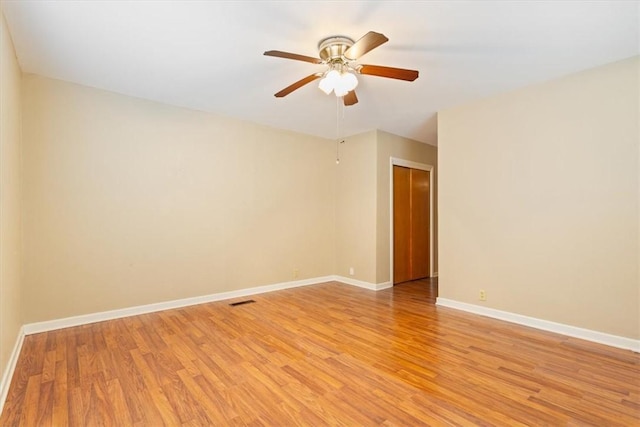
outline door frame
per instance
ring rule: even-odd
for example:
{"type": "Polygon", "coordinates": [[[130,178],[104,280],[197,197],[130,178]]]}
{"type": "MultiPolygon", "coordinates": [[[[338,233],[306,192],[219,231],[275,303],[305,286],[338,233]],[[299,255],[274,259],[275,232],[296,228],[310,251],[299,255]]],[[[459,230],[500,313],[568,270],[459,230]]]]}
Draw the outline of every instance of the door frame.
{"type": "Polygon", "coordinates": [[[421,170],[429,172],[429,216],[430,220],[429,251],[430,262],[429,271],[429,277],[434,277],[434,223],[433,218],[434,210],[434,206],[433,202],[434,198],[434,178],[433,174],[434,166],[394,157],[390,157],[389,175],[390,189],[389,205],[390,213],[390,274],[390,281],[393,286],[394,268],[394,206],[393,202],[394,194],[393,166],[398,166],[421,170]]]}

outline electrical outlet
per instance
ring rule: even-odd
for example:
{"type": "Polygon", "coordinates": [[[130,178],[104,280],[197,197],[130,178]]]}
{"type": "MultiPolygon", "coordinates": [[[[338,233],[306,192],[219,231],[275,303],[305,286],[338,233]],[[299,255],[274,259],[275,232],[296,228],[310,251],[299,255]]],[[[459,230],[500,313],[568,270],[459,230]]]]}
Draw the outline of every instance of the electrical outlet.
{"type": "Polygon", "coordinates": [[[299,271],[298,269],[294,269],[293,272],[293,279],[297,279],[299,276],[299,271]]]}
{"type": "Polygon", "coordinates": [[[354,268],[352,267],[350,267],[349,269],[349,273],[352,277],[355,273],[354,268]]]}
{"type": "Polygon", "coordinates": [[[479,300],[484,301],[486,301],[487,298],[486,291],[482,289],[482,290],[479,291],[479,300]]]}

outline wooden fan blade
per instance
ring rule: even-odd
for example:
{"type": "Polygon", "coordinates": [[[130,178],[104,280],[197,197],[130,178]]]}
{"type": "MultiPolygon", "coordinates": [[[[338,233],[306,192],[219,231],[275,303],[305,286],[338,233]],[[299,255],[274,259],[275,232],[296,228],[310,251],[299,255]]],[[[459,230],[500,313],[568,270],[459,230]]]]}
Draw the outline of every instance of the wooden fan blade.
{"type": "Polygon", "coordinates": [[[356,60],[365,54],[377,47],[388,41],[388,38],[382,34],[371,31],[365,35],[357,41],[349,48],[344,52],[344,57],[350,60],[356,60]]]}
{"type": "Polygon", "coordinates": [[[371,65],[361,65],[358,69],[359,74],[371,75],[402,80],[409,81],[413,81],[417,79],[419,75],[419,72],[415,70],[404,69],[398,68],[381,66],[371,65]]]}
{"type": "Polygon", "coordinates": [[[355,90],[353,90],[344,95],[343,97],[343,101],[345,106],[350,106],[355,104],[358,103],[358,99],[356,95],[355,90]]]}
{"type": "Polygon", "coordinates": [[[311,82],[321,77],[323,73],[315,73],[304,78],[296,82],[280,91],[275,94],[275,97],[283,97],[294,91],[311,82]]]}
{"type": "Polygon", "coordinates": [[[316,58],[292,53],[274,50],[266,51],[264,53],[265,56],[270,56],[302,61],[308,62],[316,64],[321,64],[322,62],[321,58],[316,58]]]}

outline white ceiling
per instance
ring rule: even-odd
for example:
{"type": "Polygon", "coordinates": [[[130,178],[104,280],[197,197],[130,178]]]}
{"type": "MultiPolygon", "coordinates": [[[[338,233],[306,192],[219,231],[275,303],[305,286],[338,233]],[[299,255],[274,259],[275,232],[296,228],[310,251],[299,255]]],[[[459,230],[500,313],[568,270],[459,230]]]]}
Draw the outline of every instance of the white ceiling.
{"type": "Polygon", "coordinates": [[[346,136],[375,128],[429,143],[436,144],[436,112],[469,101],[639,54],[639,7],[637,1],[494,1],[348,1],[62,1],[34,1],[3,1],[2,5],[23,71],[161,102],[211,112],[332,139],[336,137],[336,98],[322,93],[314,82],[279,100],[273,94],[305,76],[323,69],[321,65],[263,56],[264,51],[274,49],[317,57],[317,41],[330,35],[346,35],[356,40],[370,30],[385,34],[390,41],[362,57],[359,63],[418,69],[421,75],[414,83],[362,75],[357,92],[360,102],[345,110],[339,136],[346,136]]]}

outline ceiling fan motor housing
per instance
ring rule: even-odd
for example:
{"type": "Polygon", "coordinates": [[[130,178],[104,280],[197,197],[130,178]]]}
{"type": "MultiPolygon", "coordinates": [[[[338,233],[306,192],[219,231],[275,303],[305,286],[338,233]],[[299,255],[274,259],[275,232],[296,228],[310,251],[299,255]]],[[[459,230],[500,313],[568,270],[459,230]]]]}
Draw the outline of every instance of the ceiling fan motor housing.
{"type": "Polygon", "coordinates": [[[345,63],[344,53],[354,44],[354,41],[350,38],[343,36],[333,36],[321,40],[318,45],[319,55],[322,60],[328,63],[345,63]]]}

